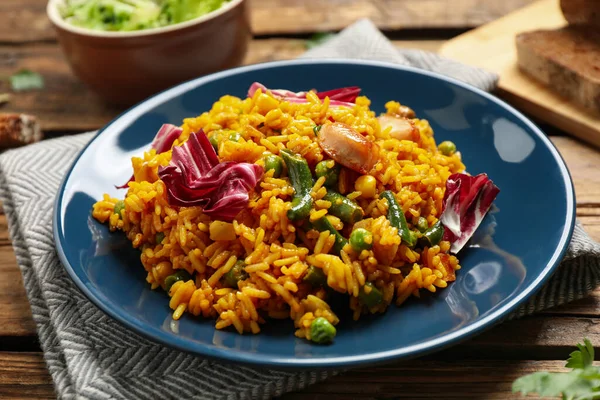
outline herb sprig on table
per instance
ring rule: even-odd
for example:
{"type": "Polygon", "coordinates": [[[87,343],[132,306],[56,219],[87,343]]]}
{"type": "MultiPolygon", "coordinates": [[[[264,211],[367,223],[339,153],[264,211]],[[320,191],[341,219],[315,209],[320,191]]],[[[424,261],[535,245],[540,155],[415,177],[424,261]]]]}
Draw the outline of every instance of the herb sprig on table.
{"type": "Polygon", "coordinates": [[[38,73],[25,69],[23,69],[10,76],[9,80],[12,88],[16,92],[21,91],[25,91],[44,88],[44,80],[42,76],[38,73]]]}
{"type": "Polygon", "coordinates": [[[594,354],[594,349],[590,341],[586,337],[583,344],[577,344],[578,350],[571,353],[565,367],[573,369],[568,372],[537,372],[522,377],[516,380],[513,384],[513,392],[520,392],[524,395],[535,393],[543,397],[558,397],[564,400],[587,400],[600,399],[600,366],[593,366],[594,354]]]}

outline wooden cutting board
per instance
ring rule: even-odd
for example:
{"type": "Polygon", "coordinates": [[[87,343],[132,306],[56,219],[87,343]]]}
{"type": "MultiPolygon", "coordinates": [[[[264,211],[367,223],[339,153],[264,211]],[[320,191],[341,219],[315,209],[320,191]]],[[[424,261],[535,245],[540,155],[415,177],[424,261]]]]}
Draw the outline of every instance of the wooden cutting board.
{"type": "Polygon", "coordinates": [[[461,35],[445,43],[440,50],[440,54],[466,64],[480,67],[498,73],[500,77],[498,94],[517,108],[543,121],[551,124],[593,145],[600,147],[600,114],[589,111],[555,93],[550,89],[532,79],[519,70],[517,63],[515,36],[521,32],[538,29],[554,29],[567,25],[559,7],[559,0],[541,0],[497,20],[461,35]]]}

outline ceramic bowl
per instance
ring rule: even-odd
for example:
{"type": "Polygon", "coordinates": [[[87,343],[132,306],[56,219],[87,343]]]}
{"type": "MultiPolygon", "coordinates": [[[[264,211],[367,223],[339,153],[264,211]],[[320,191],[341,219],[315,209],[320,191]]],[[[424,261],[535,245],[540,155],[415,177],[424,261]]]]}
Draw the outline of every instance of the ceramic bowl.
{"type": "Polygon", "coordinates": [[[232,0],[216,11],[183,23],[159,28],[127,32],[116,32],[98,31],[75,26],[65,21],[60,14],[59,7],[65,0],[49,0],[47,7],[47,13],[56,30],[59,42],[72,69],[78,77],[109,103],[121,105],[131,105],[155,93],[182,82],[210,73],[240,65],[245,55],[251,34],[248,17],[248,8],[245,0],[232,0]]]}

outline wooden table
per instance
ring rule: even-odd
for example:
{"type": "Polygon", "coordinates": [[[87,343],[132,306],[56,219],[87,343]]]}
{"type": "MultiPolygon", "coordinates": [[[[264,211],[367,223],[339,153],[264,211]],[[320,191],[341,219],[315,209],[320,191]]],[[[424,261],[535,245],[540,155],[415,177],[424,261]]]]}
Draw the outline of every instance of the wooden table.
{"type": "MultiPolygon", "coordinates": [[[[511,399],[511,382],[520,375],[538,370],[561,370],[565,359],[575,344],[585,336],[600,345],[600,289],[588,298],[526,318],[505,323],[467,342],[423,359],[352,371],[300,392],[283,396],[288,399],[397,398],[476,398],[511,399]]],[[[413,47],[435,51],[444,41],[463,31],[494,19],[530,2],[532,0],[505,0],[498,2],[483,0],[323,0],[251,0],[254,37],[245,63],[293,58],[305,50],[305,39],[313,32],[339,30],[360,17],[368,17],[377,23],[398,47],[413,47]]],[[[47,137],[70,134],[98,128],[114,117],[120,110],[103,103],[72,76],[56,42],[54,33],[44,14],[45,0],[1,0],[0,5],[0,77],[26,67],[44,75],[47,84],[43,91],[18,94],[0,110],[30,113],[40,118],[47,137]]],[[[5,215],[0,215],[0,398],[54,398],[55,394],[37,340],[36,332],[8,233],[5,215]]],[[[573,177],[577,198],[577,216],[592,237],[600,242],[600,153],[552,128],[544,127],[564,157],[573,177]]],[[[1,83],[0,92],[7,90],[6,83],[1,83]]]]}

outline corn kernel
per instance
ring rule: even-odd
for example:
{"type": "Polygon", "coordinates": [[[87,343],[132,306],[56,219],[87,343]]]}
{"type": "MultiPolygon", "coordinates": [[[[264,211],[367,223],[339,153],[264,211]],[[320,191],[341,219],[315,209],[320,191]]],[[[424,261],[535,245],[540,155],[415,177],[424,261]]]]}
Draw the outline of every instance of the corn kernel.
{"type": "Polygon", "coordinates": [[[355,185],[355,190],[361,192],[361,196],[365,198],[373,198],[376,194],[376,180],[373,176],[369,175],[363,175],[356,180],[355,185]]]}
{"type": "Polygon", "coordinates": [[[274,109],[278,107],[278,101],[272,97],[266,94],[260,94],[256,102],[256,104],[258,107],[260,113],[265,114],[269,111],[274,109]]]}

